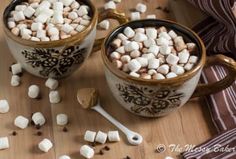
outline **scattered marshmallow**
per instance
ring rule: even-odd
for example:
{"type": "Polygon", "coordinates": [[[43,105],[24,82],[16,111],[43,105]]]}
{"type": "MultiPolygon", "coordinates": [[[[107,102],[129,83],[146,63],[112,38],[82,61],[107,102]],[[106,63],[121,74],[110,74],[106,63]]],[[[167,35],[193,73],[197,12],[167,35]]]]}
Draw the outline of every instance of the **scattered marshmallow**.
{"type": "Polygon", "coordinates": [[[107,138],[107,134],[101,131],[98,131],[98,132],[95,139],[96,142],[103,144],[106,142],[107,138]]]}
{"type": "Polygon", "coordinates": [[[58,88],[59,84],[58,80],[52,78],[48,78],[45,83],[45,86],[51,89],[52,90],[56,90],[54,89],[58,88]]]}
{"type": "Polygon", "coordinates": [[[137,20],[141,19],[141,16],[139,12],[131,12],[131,16],[130,17],[131,21],[137,20]]]}
{"type": "Polygon", "coordinates": [[[129,38],[130,38],[134,37],[135,33],[135,32],[132,28],[128,27],[127,26],[124,30],[124,34],[129,38]]]}
{"type": "Polygon", "coordinates": [[[40,91],[39,86],[35,85],[31,85],[28,89],[28,96],[31,98],[38,98],[40,93],[40,91]]]}
{"type": "Polygon", "coordinates": [[[17,116],[14,121],[14,124],[17,128],[18,127],[22,129],[24,129],[28,126],[29,122],[29,121],[26,117],[22,116],[17,116]]]}
{"type": "Polygon", "coordinates": [[[136,5],[136,10],[142,13],[146,12],[147,8],[147,6],[145,4],[139,3],[136,5]]]}
{"type": "Polygon", "coordinates": [[[9,104],[7,100],[0,100],[0,113],[5,113],[9,112],[10,106],[9,108],[9,104]]]}
{"type": "Polygon", "coordinates": [[[48,152],[53,146],[52,142],[48,139],[46,138],[44,139],[38,144],[38,148],[42,151],[44,152],[48,152]]]}
{"type": "Polygon", "coordinates": [[[105,10],[110,9],[116,9],[116,4],[112,1],[110,1],[104,4],[104,8],[105,10]]]}
{"type": "Polygon", "coordinates": [[[108,20],[104,20],[102,21],[98,24],[100,28],[102,28],[106,30],[108,30],[110,25],[110,22],[108,20]]]}
{"type": "Polygon", "coordinates": [[[166,77],[167,78],[173,78],[178,76],[175,74],[176,73],[171,72],[167,74],[166,77]]]}
{"type": "Polygon", "coordinates": [[[87,145],[83,145],[80,149],[80,154],[84,157],[88,159],[89,159],[93,158],[94,154],[94,150],[90,147],[87,145]]]}
{"type": "Polygon", "coordinates": [[[10,147],[9,144],[9,142],[8,137],[0,137],[0,150],[7,149],[10,147]]]}
{"type": "Polygon", "coordinates": [[[96,132],[88,130],[85,132],[84,139],[84,140],[90,142],[94,142],[95,141],[96,133],[96,132]]]}
{"type": "Polygon", "coordinates": [[[156,19],[156,15],[154,14],[150,14],[152,15],[148,15],[147,14],[146,19],[156,19]]]}
{"type": "Polygon", "coordinates": [[[35,125],[40,125],[41,126],[45,124],[46,120],[42,113],[38,112],[37,112],[32,115],[32,119],[35,125]]]}
{"type": "Polygon", "coordinates": [[[119,132],[117,131],[109,131],[108,134],[108,140],[111,142],[115,142],[120,141],[120,139],[119,132]]]}
{"type": "Polygon", "coordinates": [[[11,86],[14,86],[15,87],[20,85],[20,77],[17,75],[12,75],[11,80],[11,86]]]}
{"type": "Polygon", "coordinates": [[[58,125],[63,126],[68,124],[68,116],[65,114],[58,114],[56,117],[57,126],[58,125]]]}
{"type": "Polygon", "coordinates": [[[49,95],[49,99],[51,104],[56,104],[60,102],[61,100],[61,99],[60,95],[58,91],[50,91],[49,95]]]}
{"type": "Polygon", "coordinates": [[[16,75],[22,72],[22,68],[20,63],[16,63],[18,64],[13,64],[11,67],[11,71],[13,75],[16,75]]]}
{"type": "Polygon", "coordinates": [[[70,157],[66,155],[63,155],[58,158],[59,159],[72,159],[70,157]]]}

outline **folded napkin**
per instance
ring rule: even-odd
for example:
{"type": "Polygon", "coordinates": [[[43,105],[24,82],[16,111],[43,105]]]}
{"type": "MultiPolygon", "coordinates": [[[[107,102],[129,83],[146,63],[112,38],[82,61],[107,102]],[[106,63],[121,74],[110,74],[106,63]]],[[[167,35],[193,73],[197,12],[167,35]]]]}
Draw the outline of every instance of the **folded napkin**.
{"type": "MultiPolygon", "coordinates": [[[[192,151],[182,153],[183,158],[188,159],[236,159],[236,81],[231,86],[224,90],[218,93],[210,95],[206,98],[206,102],[209,108],[210,113],[214,124],[219,134],[219,135],[194,148],[192,151]],[[222,151],[217,151],[220,147],[222,151]]],[[[205,43],[207,50],[207,54],[210,55],[221,53],[233,58],[236,59],[236,17],[235,19],[236,11],[236,0],[187,0],[189,1],[198,7],[210,16],[198,24],[193,28],[199,35],[205,43]]],[[[204,70],[202,74],[202,78],[205,83],[209,83],[217,81],[223,78],[227,73],[227,72],[223,67],[219,66],[214,66],[204,70]]]]}

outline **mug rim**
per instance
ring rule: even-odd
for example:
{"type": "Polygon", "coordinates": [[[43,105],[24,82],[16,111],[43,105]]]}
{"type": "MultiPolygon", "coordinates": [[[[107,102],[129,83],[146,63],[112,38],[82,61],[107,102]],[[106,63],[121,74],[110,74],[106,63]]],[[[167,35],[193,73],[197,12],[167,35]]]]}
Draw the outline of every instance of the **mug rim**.
{"type": "Polygon", "coordinates": [[[4,10],[2,18],[3,25],[3,29],[5,33],[5,35],[18,43],[22,44],[23,45],[42,48],[56,47],[63,46],[66,44],[70,44],[71,46],[71,42],[74,46],[74,40],[77,43],[81,42],[91,31],[96,25],[98,17],[98,12],[96,8],[92,2],[91,1],[81,0],[75,0],[77,1],[81,1],[87,5],[89,6],[92,11],[93,15],[91,20],[89,24],[83,31],[71,36],[71,37],[63,39],[52,41],[37,41],[27,40],[13,34],[9,28],[7,26],[7,18],[9,14],[10,10],[11,5],[13,5],[18,2],[23,0],[14,0],[10,2],[4,10]],[[9,8],[9,12],[8,10],[9,8]]]}
{"type": "Polygon", "coordinates": [[[180,84],[185,81],[191,78],[197,74],[199,70],[201,70],[205,64],[206,60],[206,50],[202,40],[201,39],[193,30],[183,25],[176,22],[170,20],[156,19],[142,19],[144,20],[139,20],[131,21],[117,27],[110,32],[103,42],[101,49],[102,59],[104,63],[106,68],[110,71],[116,76],[124,80],[140,84],[147,85],[168,84],[180,84]],[[196,39],[199,46],[199,55],[200,59],[196,65],[189,71],[183,74],[173,78],[156,80],[157,79],[147,79],[137,78],[130,75],[115,67],[109,59],[107,55],[107,51],[108,47],[107,47],[110,43],[112,41],[109,41],[113,34],[117,33],[116,32],[120,33],[119,30],[121,30],[128,26],[134,25],[135,23],[139,23],[144,24],[149,22],[153,22],[156,23],[161,22],[166,24],[167,25],[173,25],[173,28],[174,26],[176,30],[179,30],[182,34],[184,30],[185,31],[185,35],[189,35],[196,39]]]}

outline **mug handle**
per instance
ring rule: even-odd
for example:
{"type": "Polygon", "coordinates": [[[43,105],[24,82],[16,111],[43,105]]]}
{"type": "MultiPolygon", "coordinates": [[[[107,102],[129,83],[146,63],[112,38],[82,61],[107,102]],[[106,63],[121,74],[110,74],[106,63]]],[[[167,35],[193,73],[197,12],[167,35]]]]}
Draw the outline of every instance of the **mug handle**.
{"type": "Polygon", "coordinates": [[[205,67],[208,67],[214,65],[220,65],[224,67],[228,70],[228,74],[221,80],[213,83],[205,84],[198,84],[198,85],[195,91],[192,96],[193,97],[191,98],[196,97],[207,95],[218,92],[230,86],[236,79],[236,63],[233,59],[223,55],[219,54],[219,55],[212,56],[208,56],[207,59],[205,67]]]}
{"type": "MultiPolygon", "coordinates": [[[[118,10],[110,9],[109,9],[104,11],[103,11],[99,13],[98,19],[98,23],[106,19],[114,19],[118,21],[120,23],[118,24],[123,24],[128,22],[128,18],[126,17],[124,13],[120,13],[116,11],[118,10]]],[[[92,52],[95,52],[101,49],[101,46],[105,38],[99,38],[101,39],[96,39],[94,44],[92,52]]]]}

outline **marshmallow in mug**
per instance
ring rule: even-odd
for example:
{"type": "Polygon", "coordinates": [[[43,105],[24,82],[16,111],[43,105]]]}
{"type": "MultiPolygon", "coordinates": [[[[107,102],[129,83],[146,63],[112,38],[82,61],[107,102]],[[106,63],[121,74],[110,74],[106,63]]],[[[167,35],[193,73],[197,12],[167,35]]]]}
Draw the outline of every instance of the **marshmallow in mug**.
{"type": "Polygon", "coordinates": [[[82,31],[90,24],[91,18],[89,15],[89,8],[87,5],[81,4],[75,0],[60,0],[62,1],[56,0],[54,1],[48,0],[36,2],[36,1],[23,2],[15,7],[13,11],[9,15],[7,23],[8,27],[14,35],[19,36],[24,39],[28,40],[37,41],[51,41],[63,39],[70,37],[82,31]],[[81,26],[77,29],[72,26],[76,24],[81,26]],[[57,24],[64,25],[61,27],[57,24]],[[34,34],[35,31],[37,31],[37,34],[34,34]],[[48,26],[54,26],[50,28],[48,26]]]}
{"type": "MultiPolygon", "coordinates": [[[[163,26],[159,27],[160,28],[155,27],[135,28],[128,27],[124,28],[123,33],[119,33],[116,38],[112,41],[110,45],[111,51],[109,57],[113,64],[119,69],[134,77],[138,78],[149,79],[153,79],[157,80],[160,79],[173,78],[183,74],[188,71],[191,70],[198,61],[198,57],[196,55],[196,44],[192,42],[186,42],[184,37],[180,36],[173,30],[169,30],[163,26]]],[[[143,5],[139,4],[139,8],[143,5]]]]}

